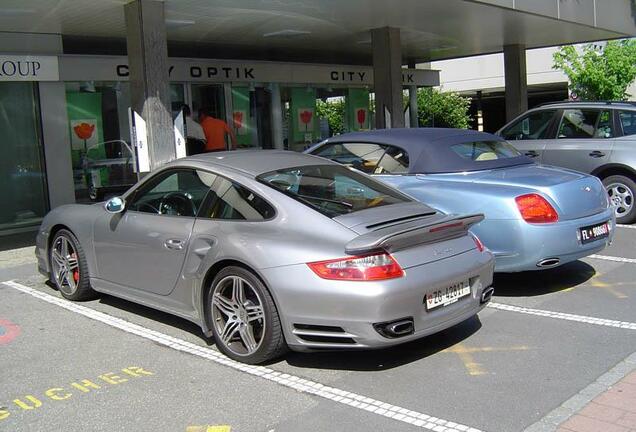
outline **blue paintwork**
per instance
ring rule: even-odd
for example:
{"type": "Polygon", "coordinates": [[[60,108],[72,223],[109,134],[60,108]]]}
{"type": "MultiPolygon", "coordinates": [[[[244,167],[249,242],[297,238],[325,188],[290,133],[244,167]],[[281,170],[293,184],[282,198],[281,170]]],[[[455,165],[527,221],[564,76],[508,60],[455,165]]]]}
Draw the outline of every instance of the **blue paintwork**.
{"type": "Polygon", "coordinates": [[[374,176],[432,207],[448,213],[462,214],[485,213],[486,219],[471,229],[496,256],[496,272],[515,272],[541,269],[536,264],[543,259],[556,258],[563,264],[597,252],[605,248],[612,239],[615,225],[613,212],[609,205],[604,188],[598,178],[577,172],[553,167],[532,164],[492,170],[444,174],[378,175],[374,176]],[[528,193],[537,193],[546,198],[557,211],[560,220],[556,223],[530,224],[522,219],[515,202],[515,197],[528,193]],[[579,228],[611,220],[612,230],[609,238],[583,245],[576,236],[579,228]]]}

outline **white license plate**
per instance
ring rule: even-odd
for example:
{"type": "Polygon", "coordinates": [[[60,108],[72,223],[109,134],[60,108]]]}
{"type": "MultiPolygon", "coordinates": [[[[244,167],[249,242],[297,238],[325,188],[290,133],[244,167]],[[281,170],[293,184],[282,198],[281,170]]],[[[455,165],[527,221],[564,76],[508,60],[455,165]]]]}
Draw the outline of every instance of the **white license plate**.
{"type": "Polygon", "coordinates": [[[455,302],[459,299],[470,294],[471,291],[469,281],[465,280],[445,288],[433,291],[426,294],[425,301],[427,310],[430,310],[440,306],[446,306],[455,302]]]}

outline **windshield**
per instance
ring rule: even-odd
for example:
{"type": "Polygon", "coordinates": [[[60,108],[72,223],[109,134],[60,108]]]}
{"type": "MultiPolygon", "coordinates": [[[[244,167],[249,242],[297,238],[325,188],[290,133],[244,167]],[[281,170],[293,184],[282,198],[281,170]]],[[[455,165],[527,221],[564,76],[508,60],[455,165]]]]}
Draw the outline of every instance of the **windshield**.
{"type": "Polygon", "coordinates": [[[408,197],[362,174],[342,166],[334,165],[322,165],[320,166],[307,166],[291,168],[269,172],[259,176],[258,180],[288,195],[330,217],[334,217],[370,208],[412,201],[408,197]]]}
{"type": "Polygon", "coordinates": [[[462,158],[478,162],[512,158],[521,156],[521,153],[508,143],[503,141],[476,141],[457,144],[451,146],[451,149],[462,158]]]}

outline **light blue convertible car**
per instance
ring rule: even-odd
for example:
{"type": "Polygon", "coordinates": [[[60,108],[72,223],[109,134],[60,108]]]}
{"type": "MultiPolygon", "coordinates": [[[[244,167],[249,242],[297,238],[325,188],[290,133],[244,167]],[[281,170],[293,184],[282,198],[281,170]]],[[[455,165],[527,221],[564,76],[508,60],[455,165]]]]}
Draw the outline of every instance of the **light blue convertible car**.
{"type": "Polygon", "coordinates": [[[484,213],[486,217],[484,221],[473,227],[472,231],[496,255],[496,272],[515,272],[551,268],[595,253],[606,247],[613,238],[615,218],[602,183],[595,177],[570,170],[536,164],[498,136],[469,130],[424,128],[380,130],[345,134],[331,138],[311,148],[306,152],[330,159],[372,175],[425,203],[445,213],[461,214],[484,213]]]}

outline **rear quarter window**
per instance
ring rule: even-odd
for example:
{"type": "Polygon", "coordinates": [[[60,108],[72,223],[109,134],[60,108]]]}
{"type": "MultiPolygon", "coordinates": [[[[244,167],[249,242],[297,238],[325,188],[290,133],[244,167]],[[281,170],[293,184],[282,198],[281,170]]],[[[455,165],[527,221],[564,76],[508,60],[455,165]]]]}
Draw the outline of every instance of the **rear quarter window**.
{"type": "Polygon", "coordinates": [[[477,162],[512,158],[521,156],[521,153],[508,143],[503,141],[478,141],[474,142],[469,142],[452,145],[451,150],[462,158],[465,159],[477,162]]]}

